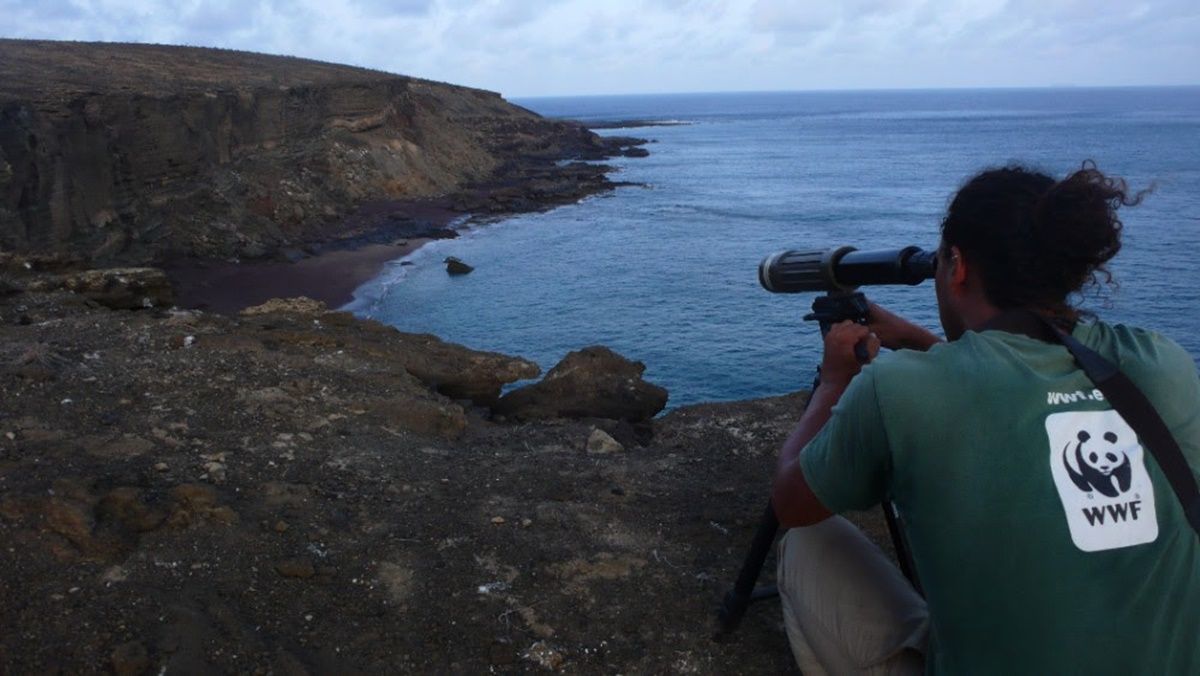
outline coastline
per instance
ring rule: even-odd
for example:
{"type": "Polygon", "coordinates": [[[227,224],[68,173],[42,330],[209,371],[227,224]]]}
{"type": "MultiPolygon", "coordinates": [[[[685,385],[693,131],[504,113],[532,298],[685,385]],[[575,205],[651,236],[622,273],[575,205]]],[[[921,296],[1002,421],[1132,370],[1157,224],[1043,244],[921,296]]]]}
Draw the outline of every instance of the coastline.
{"type": "MultiPolygon", "coordinates": [[[[577,202],[589,196],[605,193],[630,183],[608,179],[613,166],[575,161],[565,165],[528,168],[516,177],[505,177],[436,198],[412,201],[376,200],[360,203],[353,213],[326,228],[326,234],[301,249],[290,249],[290,255],[281,252],[273,259],[241,261],[188,258],[171,259],[162,265],[174,289],[177,306],[229,315],[274,298],[305,296],[323,302],[332,309],[351,303],[355,290],[378,275],[388,262],[407,256],[432,240],[458,237],[454,225],[469,219],[493,219],[547,210],[577,202]]],[[[613,137],[604,140],[600,157],[643,157],[645,139],[613,137]]]]}
{"type": "Polygon", "coordinates": [[[171,268],[169,273],[176,290],[176,302],[181,307],[234,315],[242,309],[263,303],[270,299],[304,296],[323,302],[333,310],[350,302],[356,289],[376,276],[388,262],[407,256],[434,239],[420,238],[392,244],[367,244],[357,248],[330,251],[296,261],[257,261],[244,263],[200,261],[179,264],[171,268]]]}

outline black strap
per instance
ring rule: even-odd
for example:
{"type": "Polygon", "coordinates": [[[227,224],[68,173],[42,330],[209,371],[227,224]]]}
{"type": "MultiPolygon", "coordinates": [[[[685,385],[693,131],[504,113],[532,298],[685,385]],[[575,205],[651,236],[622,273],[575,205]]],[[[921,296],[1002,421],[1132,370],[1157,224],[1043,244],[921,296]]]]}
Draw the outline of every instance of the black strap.
{"type": "Polygon", "coordinates": [[[1200,492],[1194,475],[1174,437],[1142,391],[1113,363],[1085,345],[1041,315],[1029,312],[1060,342],[1067,348],[1081,368],[1114,408],[1131,427],[1159,465],[1180,502],[1188,521],[1196,532],[1200,535],[1200,492]]]}

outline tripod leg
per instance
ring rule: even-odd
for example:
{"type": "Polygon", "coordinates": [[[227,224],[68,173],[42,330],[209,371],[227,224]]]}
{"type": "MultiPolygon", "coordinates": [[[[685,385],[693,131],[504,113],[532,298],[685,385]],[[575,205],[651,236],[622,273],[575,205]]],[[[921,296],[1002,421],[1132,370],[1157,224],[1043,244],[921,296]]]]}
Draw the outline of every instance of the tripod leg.
{"type": "Polygon", "coordinates": [[[773,596],[773,594],[755,591],[755,586],[779,529],[779,523],[772,505],[768,503],[733,589],[727,593],[718,612],[718,628],[713,640],[718,640],[731,634],[738,626],[749,605],[752,601],[773,596]]]}

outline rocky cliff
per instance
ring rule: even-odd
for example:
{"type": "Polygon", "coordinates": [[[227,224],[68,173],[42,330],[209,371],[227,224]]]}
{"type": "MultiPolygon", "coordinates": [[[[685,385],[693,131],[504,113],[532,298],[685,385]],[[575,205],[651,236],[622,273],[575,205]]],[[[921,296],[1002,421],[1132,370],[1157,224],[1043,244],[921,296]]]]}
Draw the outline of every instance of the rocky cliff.
{"type": "MultiPolygon", "coordinates": [[[[601,173],[557,166],[563,158],[596,159],[613,150],[611,144],[576,124],[548,120],[507,102],[495,93],[334,64],[223,50],[159,46],[0,40],[0,250],[67,253],[98,263],[155,261],[171,256],[260,257],[288,246],[352,235],[342,218],[363,201],[385,199],[413,200],[462,192],[478,186],[535,181],[560,175],[569,183],[604,181],[601,173]]],[[[554,194],[563,185],[537,188],[554,194]]]]}

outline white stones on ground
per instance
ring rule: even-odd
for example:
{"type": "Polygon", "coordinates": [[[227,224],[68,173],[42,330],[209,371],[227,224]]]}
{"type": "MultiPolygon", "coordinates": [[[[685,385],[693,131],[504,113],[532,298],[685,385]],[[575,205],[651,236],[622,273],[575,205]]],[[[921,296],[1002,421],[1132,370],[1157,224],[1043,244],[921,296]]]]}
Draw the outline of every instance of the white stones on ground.
{"type": "Polygon", "coordinates": [[[509,589],[510,585],[503,581],[496,581],[483,584],[478,586],[477,590],[479,594],[484,595],[492,594],[505,591],[509,589]]]}
{"type": "Polygon", "coordinates": [[[559,651],[553,648],[544,641],[538,641],[530,646],[523,655],[524,658],[544,668],[556,670],[562,667],[565,661],[564,655],[559,651]]]}
{"type": "Polygon", "coordinates": [[[211,481],[218,484],[223,483],[226,479],[226,470],[227,452],[217,452],[219,453],[203,454],[200,455],[201,459],[205,461],[202,466],[205,472],[205,476],[211,481]]]}
{"type": "MultiPolygon", "coordinates": [[[[294,460],[297,446],[296,435],[292,433],[277,433],[275,441],[271,442],[271,447],[279,451],[282,458],[286,460],[294,460]]],[[[311,440],[312,436],[306,433],[302,433],[301,438],[307,440],[311,440]]]]}
{"type": "Polygon", "coordinates": [[[624,447],[611,436],[607,433],[599,428],[594,428],[587,441],[586,449],[589,454],[596,455],[606,455],[624,451],[624,447]]]}

